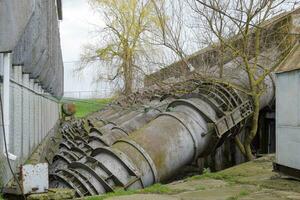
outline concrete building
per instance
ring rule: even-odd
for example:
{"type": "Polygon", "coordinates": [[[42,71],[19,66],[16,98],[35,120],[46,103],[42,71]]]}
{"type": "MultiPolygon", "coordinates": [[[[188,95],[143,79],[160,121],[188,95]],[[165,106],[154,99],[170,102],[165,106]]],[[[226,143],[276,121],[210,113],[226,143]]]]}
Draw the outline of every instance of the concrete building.
{"type": "Polygon", "coordinates": [[[275,169],[283,173],[291,176],[295,176],[300,178],[300,46],[298,43],[290,54],[277,70],[276,77],[276,140],[276,160],[275,169]]]}
{"type": "Polygon", "coordinates": [[[58,100],[63,96],[63,66],[59,32],[59,22],[62,18],[61,0],[0,0],[0,72],[1,78],[0,87],[1,87],[3,126],[0,130],[0,187],[8,182],[12,175],[9,170],[7,161],[5,157],[8,157],[13,168],[16,172],[19,165],[24,163],[35,150],[42,141],[56,125],[59,118],[59,109],[58,100]],[[7,147],[8,154],[5,147],[7,147]]]}

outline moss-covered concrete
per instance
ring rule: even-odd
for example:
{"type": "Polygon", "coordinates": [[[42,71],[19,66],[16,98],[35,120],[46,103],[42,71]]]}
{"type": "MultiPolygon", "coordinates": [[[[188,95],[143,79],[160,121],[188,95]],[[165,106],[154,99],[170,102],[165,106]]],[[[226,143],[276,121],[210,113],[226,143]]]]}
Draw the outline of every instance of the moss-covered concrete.
{"type": "Polygon", "coordinates": [[[47,162],[48,163],[50,162],[55,154],[58,150],[61,139],[62,141],[62,136],[59,131],[58,128],[58,123],[48,134],[48,135],[39,145],[35,150],[30,157],[25,163],[26,164],[35,164],[47,162]]]}
{"type": "MultiPolygon", "coordinates": [[[[81,200],[164,200],[217,200],[256,200],[260,199],[269,200],[300,200],[300,181],[293,180],[286,177],[282,177],[272,171],[272,163],[274,159],[274,156],[265,156],[257,160],[239,165],[216,173],[212,173],[205,171],[204,174],[195,176],[165,185],[157,184],[141,190],[130,191],[118,190],[114,193],[110,193],[99,196],[81,198],[81,200]]],[[[74,199],[74,191],[63,189],[54,189],[45,194],[38,194],[29,196],[27,200],[47,200],[70,199],[74,199]]]]}
{"type": "Polygon", "coordinates": [[[75,192],[73,190],[65,189],[52,189],[47,192],[49,193],[39,194],[35,194],[28,196],[27,200],[57,200],[70,199],[74,199],[75,195],[75,192]]]}
{"type": "Polygon", "coordinates": [[[218,199],[223,200],[252,200],[263,199],[269,200],[300,199],[300,181],[293,180],[286,177],[282,177],[272,171],[272,163],[274,159],[274,156],[266,156],[254,161],[246,163],[215,173],[211,173],[207,172],[202,175],[192,177],[165,185],[159,185],[152,186],[143,190],[122,192],[118,192],[114,194],[109,194],[98,196],[83,198],[86,200],[100,200],[104,199],[111,200],[149,200],[147,199],[164,200],[214,200],[218,199]]]}

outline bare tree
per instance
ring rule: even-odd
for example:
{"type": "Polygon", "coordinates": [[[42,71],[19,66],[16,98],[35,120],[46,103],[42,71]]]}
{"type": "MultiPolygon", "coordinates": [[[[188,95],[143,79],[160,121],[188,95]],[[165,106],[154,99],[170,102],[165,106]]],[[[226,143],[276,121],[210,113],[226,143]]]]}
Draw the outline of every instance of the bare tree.
{"type": "Polygon", "coordinates": [[[251,129],[250,133],[246,135],[245,141],[243,143],[236,137],[235,139],[238,146],[241,151],[249,160],[253,159],[251,144],[257,133],[260,107],[260,99],[266,90],[265,80],[276,68],[280,62],[284,59],[296,41],[295,35],[289,34],[289,27],[281,24],[270,25],[268,20],[276,14],[281,13],[289,8],[294,6],[299,2],[293,1],[291,6],[290,2],[282,0],[206,0],[188,0],[188,3],[197,15],[199,19],[200,32],[204,32],[208,33],[208,37],[215,48],[219,50],[218,58],[219,72],[219,77],[223,77],[224,70],[223,69],[225,61],[235,62],[235,67],[244,70],[247,75],[248,85],[239,85],[232,82],[224,81],[226,79],[218,79],[214,78],[215,81],[222,82],[251,96],[254,108],[251,124],[251,129]],[[276,53],[266,53],[270,50],[277,49],[276,53]]]}
{"type": "MultiPolygon", "coordinates": [[[[184,2],[179,0],[165,1],[161,2],[158,4],[156,0],[152,0],[155,9],[156,15],[158,22],[158,26],[157,30],[153,33],[154,37],[152,37],[152,44],[162,46],[169,50],[177,56],[182,63],[184,68],[186,68],[190,71],[194,71],[194,67],[188,62],[187,57],[186,49],[184,47],[187,42],[192,47],[191,41],[188,41],[189,34],[185,32],[187,31],[185,23],[185,18],[186,14],[184,12],[186,11],[184,2]]],[[[191,48],[188,49],[191,50],[191,48]]]]}

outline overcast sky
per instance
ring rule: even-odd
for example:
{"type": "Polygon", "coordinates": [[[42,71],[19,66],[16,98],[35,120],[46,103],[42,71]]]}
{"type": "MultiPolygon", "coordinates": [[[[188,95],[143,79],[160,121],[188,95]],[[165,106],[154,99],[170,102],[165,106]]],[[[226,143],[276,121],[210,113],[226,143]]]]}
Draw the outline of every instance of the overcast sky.
{"type": "Polygon", "coordinates": [[[61,41],[63,55],[64,65],[65,92],[72,91],[92,91],[99,90],[107,88],[107,87],[104,83],[98,84],[93,83],[93,78],[94,72],[90,69],[85,71],[79,76],[73,72],[77,65],[76,61],[80,60],[79,59],[82,46],[92,40],[92,32],[94,28],[95,24],[103,26],[103,22],[90,7],[86,0],[63,0],[63,19],[60,25],[61,41]]]}

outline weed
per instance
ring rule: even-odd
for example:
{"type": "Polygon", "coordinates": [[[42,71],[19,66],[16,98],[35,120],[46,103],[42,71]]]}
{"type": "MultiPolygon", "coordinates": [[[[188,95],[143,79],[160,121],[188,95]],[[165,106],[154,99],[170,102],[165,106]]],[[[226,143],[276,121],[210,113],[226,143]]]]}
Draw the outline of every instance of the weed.
{"type": "Polygon", "coordinates": [[[239,195],[240,197],[249,195],[250,194],[249,191],[246,191],[244,190],[240,192],[239,195]]]}
{"type": "Polygon", "coordinates": [[[196,186],[195,189],[198,190],[205,190],[206,188],[204,186],[200,185],[198,186],[196,186]]]}

